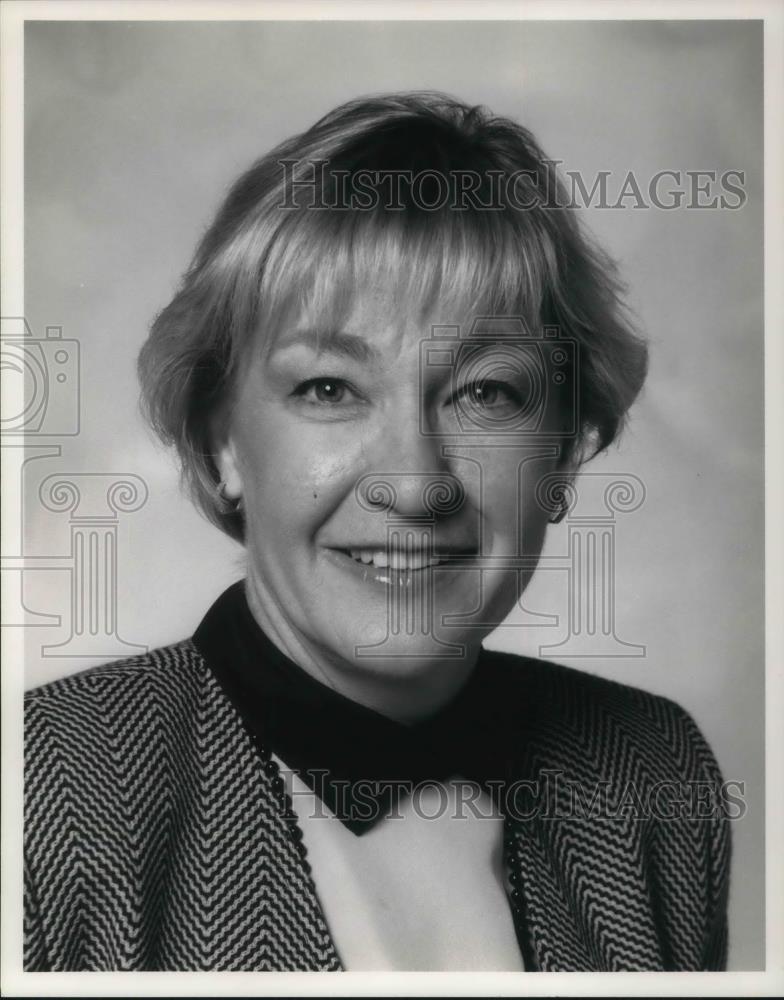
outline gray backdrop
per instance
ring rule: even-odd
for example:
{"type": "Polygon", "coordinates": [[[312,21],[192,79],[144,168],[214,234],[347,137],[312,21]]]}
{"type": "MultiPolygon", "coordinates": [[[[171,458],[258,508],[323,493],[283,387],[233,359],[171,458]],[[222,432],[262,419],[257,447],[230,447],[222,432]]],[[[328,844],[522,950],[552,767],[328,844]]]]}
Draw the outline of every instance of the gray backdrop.
{"type": "MultiPolygon", "coordinates": [[[[566,523],[550,533],[543,567],[518,609],[488,644],[558,660],[669,696],[691,711],[714,748],[726,777],[745,782],[746,816],[734,824],[735,853],[731,903],[731,969],[764,967],[763,777],[764,703],[763,570],[762,31],[760,22],[40,23],[26,24],[25,310],[31,337],[19,347],[46,373],[48,398],[25,427],[26,465],[21,464],[20,437],[3,434],[7,490],[23,497],[24,525],[18,553],[31,568],[22,575],[12,558],[4,563],[7,594],[19,596],[19,614],[7,623],[25,628],[27,686],[190,633],[213,598],[242,572],[242,552],[201,519],[180,494],[171,457],[156,446],[138,418],[135,359],[152,317],[164,304],[225,187],[255,157],[345,99],[376,91],[435,87],[517,119],[532,129],[550,155],[590,180],[606,169],[614,192],[631,169],[644,185],[658,170],[743,170],[747,200],[740,210],[586,209],[585,220],[621,263],[653,354],[650,379],[622,445],[588,467],[594,485],[636,475],[646,492],[637,510],[612,515],[615,551],[613,656],[602,654],[591,636],[571,636],[567,600],[570,575],[566,523]]],[[[21,336],[7,320],[5,339],[21,336]]]]}

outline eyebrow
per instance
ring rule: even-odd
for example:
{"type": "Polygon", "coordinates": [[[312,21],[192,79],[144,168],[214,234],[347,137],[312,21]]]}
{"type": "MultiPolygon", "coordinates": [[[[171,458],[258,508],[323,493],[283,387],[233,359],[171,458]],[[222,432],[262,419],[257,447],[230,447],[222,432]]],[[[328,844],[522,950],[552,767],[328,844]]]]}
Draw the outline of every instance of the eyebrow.
{"type": "Polygon", "coordinates": [[[376,348],[362,337],[339,330],[298,329],[283,337],[273,348],[272,353],[296,346],[305,346],[319,355],[328,354],[361,362],[377,360],[380,356],[376,348]]]}

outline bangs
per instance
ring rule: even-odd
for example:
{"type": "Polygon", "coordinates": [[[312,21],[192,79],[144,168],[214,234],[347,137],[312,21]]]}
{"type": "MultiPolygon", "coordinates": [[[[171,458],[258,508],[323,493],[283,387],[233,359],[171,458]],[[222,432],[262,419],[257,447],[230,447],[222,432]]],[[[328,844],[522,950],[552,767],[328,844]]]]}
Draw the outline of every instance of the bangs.
{"type": "Polygon", "coordinates": [[[278,333],[295,321],[320,330],[342,328],[358,299],[365,295],[385,294],[401,321],[465,324],[478,316],[520,316],[530,331],[539,327],[553,252],[545,233],[536,231],[533,221],[515,217],[508,211],[376,212],[298,209],[282,221],[268,249],[258,289],[254,329],[261,336],[265,353],[273,346],[278,333]]]}

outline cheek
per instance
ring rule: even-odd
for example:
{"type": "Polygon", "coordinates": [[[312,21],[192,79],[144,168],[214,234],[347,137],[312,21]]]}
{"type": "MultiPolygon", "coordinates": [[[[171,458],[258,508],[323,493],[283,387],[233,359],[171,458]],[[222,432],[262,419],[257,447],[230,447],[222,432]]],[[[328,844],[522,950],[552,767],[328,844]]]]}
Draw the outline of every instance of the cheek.
{"type": "Polygon", "coordinates": [[[255,419],[244,424],[238,436],[243,490],[250,519],[254,516],[279,523],[306,521],[340,502],[357,477],[355,469],[356,459],[349,448],[341,448],[339,443],[308,424],[294,426],[289,422],[266,418],[259,413],[255,419]]]}
{"type": "Polygon", "coordinates": [[[530,456],[515,448],[488,448],[481,460],[463,461],[455,464],[454,471],[461,479],[469,502],[498,533],[509,534],[525,526],[529,531],[542,530],[547,522],[547,515],[537,501],[536,493],[539,480],[554,468],[555,459],[530,456]]]}

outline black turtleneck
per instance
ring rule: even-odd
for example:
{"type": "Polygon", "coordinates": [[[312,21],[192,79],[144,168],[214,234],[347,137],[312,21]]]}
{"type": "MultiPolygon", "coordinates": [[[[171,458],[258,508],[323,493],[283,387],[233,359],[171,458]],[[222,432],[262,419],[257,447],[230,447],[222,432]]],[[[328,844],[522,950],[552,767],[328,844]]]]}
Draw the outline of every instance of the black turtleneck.
{"type": "Polygon", "coordinates": [[[492,793],[511,777],[512,759],[519,757],[520,707],[509,696],[507,670],[499,669],[491,653],[482,650],[474,671],[456,697],[426,721],[411,725],[402,724],[351,700],[311,676],[278,649],[256,622],[246,600],[244,581],[239,581],[221,595],[205,616],[194,636],[194,643],[256,742],[274,753],[306,783],[341,821],[356,834],[362,833],[386,814],[396,798],[423,781],[441,781],[456,775],[484,783],[492,793]]]}

